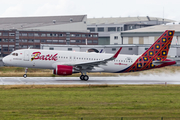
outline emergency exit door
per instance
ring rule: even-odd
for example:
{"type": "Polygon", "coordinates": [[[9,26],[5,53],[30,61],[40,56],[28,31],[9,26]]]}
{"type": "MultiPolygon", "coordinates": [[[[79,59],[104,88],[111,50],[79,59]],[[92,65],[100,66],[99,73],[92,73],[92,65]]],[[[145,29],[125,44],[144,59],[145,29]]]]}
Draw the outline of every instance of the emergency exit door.
{"type": "Polygon", "coordinates": [[[27,50],[25,51],[24,52],[24,61],[29,61],[29,51],[27,50]]]}

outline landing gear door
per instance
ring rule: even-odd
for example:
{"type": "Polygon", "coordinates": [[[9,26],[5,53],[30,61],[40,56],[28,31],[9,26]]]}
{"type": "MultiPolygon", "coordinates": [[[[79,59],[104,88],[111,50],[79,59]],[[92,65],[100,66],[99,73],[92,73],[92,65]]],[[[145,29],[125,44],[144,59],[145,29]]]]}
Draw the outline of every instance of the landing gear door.
{"type": "Polygon", "coordinates": [[[29,52],[30,51],[26,50],[24,52],[24,61],[29,61],[29,52]]]}

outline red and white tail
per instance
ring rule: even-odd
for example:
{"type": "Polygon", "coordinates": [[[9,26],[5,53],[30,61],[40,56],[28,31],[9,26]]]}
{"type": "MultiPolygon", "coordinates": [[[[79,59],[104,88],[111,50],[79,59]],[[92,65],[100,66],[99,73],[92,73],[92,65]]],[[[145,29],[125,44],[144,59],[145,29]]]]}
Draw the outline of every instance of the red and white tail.
{"type": "MultiPolygon", "coordinates": [[[[157,61],[161,62],[170,61],[166,59],[169,51],[169,47],[170,48],[173,37],[175,31],[173,30],[166,30],[156,41],[150,48],[146,51],[135,61],[133,65],[132,65],[127,69],[123,72],[128,72],[139,71],[143,70],[150,69],[158,67],[162,67],[162,65],[163,63],[159,65],[155,65],[154,66],[153,61],[157,61]]],[[[166,65],[170,65],[168,64],[166,63],[166,65]]],[[[174,62],[173,63],[174,65],[174,62]]]]}

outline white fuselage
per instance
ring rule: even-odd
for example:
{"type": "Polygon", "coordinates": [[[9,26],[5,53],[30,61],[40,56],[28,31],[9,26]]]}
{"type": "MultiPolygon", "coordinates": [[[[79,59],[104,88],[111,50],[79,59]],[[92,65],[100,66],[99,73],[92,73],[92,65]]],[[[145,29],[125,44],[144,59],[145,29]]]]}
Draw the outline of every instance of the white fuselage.
{"type": "MultiPolygon", "coordinates": [[[[9,55],[3,58],[3,63],[4,61],[5,65],[12,66],[24,67],[31,68],[35,68],[52,69],[56,69],[56,66],[59,65],[63,65],[76,64],[90,62],[103,60],[111,57],[114,54],[96,53],[76,52],[71,51],[67,51],[47,50],[29,49],[26,49],[22,50],[17,50],[13,52],[9,55]]],[[[127,68],[133,64],[139,56],[135,55],[122,55],[120,54],[116,59],[112,61],[108,61],[107,64],[94,67],[95,68],[87,72],[110,72],[114,73],[115,72],[119,72],[127,68]]]]}

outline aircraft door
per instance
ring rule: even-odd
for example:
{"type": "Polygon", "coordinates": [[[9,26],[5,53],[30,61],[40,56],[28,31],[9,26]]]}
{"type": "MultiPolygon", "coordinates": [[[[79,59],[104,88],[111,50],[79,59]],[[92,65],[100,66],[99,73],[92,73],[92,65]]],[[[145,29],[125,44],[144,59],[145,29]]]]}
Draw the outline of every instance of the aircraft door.
{"type": "Polygon", "coordinates": [[[26,50],[24,52],[24,61],[29,61],[29,52],[30,51],[26,50]]]}

